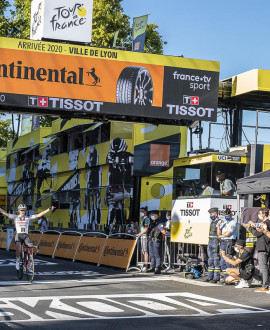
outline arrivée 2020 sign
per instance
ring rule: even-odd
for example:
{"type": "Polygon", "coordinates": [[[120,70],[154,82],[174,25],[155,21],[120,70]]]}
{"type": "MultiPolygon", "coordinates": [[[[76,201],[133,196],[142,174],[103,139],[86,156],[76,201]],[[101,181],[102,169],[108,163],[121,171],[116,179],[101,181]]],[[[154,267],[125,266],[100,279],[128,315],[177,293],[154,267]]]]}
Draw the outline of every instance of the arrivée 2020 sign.
{"type": "Polygon", "coordinates": [[[170,124],[179,124],[185,120],[215,121],[217,116],[219,69],[219,62],[200,60],[169,56],[140,53],[110,49],[96,48],[83,46],[6,38],[0,38],[0,105],[1,111],[27,112],[33,114],[70,116],[77,117],[124,120],[170,124]]]}

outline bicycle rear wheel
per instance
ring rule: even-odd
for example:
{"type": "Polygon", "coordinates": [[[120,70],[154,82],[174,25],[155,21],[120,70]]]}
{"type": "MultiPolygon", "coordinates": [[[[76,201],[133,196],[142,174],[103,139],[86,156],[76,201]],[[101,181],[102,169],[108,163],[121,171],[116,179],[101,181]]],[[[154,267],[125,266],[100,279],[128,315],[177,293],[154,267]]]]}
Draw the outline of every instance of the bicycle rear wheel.
{"type": "Polygon", "coordinates": [[[27,279],[29,283],[33,283],[32,282],[34,278],[34,259],[32,255],[30,254],[29,253],[28,258],[26,269],[26,273],[27,279]]]}

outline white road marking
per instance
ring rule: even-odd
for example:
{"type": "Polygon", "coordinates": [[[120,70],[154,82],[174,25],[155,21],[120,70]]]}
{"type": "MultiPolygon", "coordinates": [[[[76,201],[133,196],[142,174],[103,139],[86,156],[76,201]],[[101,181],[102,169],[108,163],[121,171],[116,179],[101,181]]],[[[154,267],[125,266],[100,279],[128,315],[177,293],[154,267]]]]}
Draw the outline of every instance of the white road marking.
{"type": "Polygon", "coordinates": [[[72,275],[95,275],[100,274],[100,273],[92,271],[49,271],[47,272],[35,272],[35,276],[55,276],[72,275]]]}
{"type": "MultiPolygon", "coordinates": [[[[64,284],[71,283],[104,283],[104,282],[113,284],[113,283],[136,282],[142,282],[165,281],[174,281],[187,284],[201,286],[207,286],[214,287],[219,286],[216,284],[206,283],[189,279],[184,279],[173,276],[166,275],[164,276],[149,276],[137,277],[115,278],[111,278],[83,279],[61,280],[34,280],[32,284],[49,284],[66,283],[64,284]]],[[[28,282],[20,281],[1,281],[0,286],[13,285],[23,285],[28,284],[28,282]]]]}
{"type": "Polygon", "coordinates": [[[0,298],[0,323],[5,322],[27,323],[36,321],[43,322],[65,320],[121,319],[159,317],[194,317],[228,315],[236,315],[246,313],[269,313],[270,310],[260,308],[195,294],[187,292],[174,293],[155,293],[147,294],[143,293],[131,294],[91,295],[67,296],[31,297],[23,297],[0,298]],[[205,302],[201,309],[189,305],[190,298],[205,302]],[[88,309],[92,312],[87,312],[79,307],[80,306],[88,309]],[[33,300],[29,308],[29,301],[33,300]],[[148,309],[154,310],[152,312],[146,311],[148,309]],[[134,304],[139,306],[140,308],[134,307],[134,304]],[[202,309],[207,306],[207,311],[202,309]],[[224,305],[229,307],[224,309],[224,305]],[[114,314],[116,315],[108,315],[108,313],[114,314]]]}
{"type": "MultiPolygon", "coordinates": [[[[1,260],[0,261],[0,267],[4,267],[11,266],[15,267],[16,264],[16,260],[14,259],[3,259],[1,260]]],[[[57,265],[57,263],[53,262],[46,261],[39,259],[35,259],[34,262],[35,262],[35,266],[38,265],[57,265]]]]}
{"type": "Polygon", "coordinates": [[[169,311],[176,310],[176,308],[154,301],[148,300],[129,300],[128,302],[139,305],[139,306],[151,309],[155,311],[169,311]]]}
{"type": "Polygon", "coordinates": [[[189,301],[198,305],[207,307],[208,306],[213,306],[216,304],[211,303],[207,303],[199,301],[197,301],[190,299],[186,299],[189,301]]]}
{"type": "Polygon", "coordinates": [[[108,304],[96,301],[87,301],[85,302],[78,302],[76,303],[87,308],[93,310],[97,312],[108,313],[121,313],[125,311],[114,306],[112,306],[108,304]]]}

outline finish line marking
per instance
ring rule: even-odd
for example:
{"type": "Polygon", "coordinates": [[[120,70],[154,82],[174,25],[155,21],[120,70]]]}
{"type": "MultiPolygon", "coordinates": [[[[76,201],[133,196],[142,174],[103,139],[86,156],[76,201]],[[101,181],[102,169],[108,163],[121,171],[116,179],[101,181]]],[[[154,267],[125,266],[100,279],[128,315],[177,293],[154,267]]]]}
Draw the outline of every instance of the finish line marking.
{"type": "Polygon", "coordinates": [[[171,293],[131,294],[91,295],[35,297],[22,297],[0,298],[0,323],[25,323],[36,322],[86,320],[123,319],[146,318],[173,317],[210,317],[222,315],[234,315],[256,313],[269,313],[269,310],[200,295],[187,292],[171,293]]]}
{"type": "MultiPolygon", "coordinates": [[[[170,276],[164,275],[166,276],[158,276],[154,277],[146,276],[139,277],[117,278],[105,278],[99,279],[101,278],[91,279],[81,279],[59,280],[44,280],[36,281],[34,280],[31,284],[26,281],[1,281],[0,286],[4,286],[9,285],[9,286],[24,285],[44,284],[77,283],[90,283],[94,284],[101,283],[112,283],[110,284],[117,283],[132,282],[167,281],[174,281],[182,283],[204,287],[216,287],[220,285],[205,282],[197,281],[189,279],[179,278],[175,276],[170,276]]],[[[103,275],[99,273],[95,275],[103,275]]]]}

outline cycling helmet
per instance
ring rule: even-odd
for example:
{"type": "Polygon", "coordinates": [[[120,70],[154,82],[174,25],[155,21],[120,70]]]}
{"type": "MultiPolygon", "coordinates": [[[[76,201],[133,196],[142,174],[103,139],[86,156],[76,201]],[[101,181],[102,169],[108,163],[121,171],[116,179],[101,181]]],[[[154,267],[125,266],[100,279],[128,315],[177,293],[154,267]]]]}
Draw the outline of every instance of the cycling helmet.
{"type": "Polygon", "coordinates": [[[27,210],[27,206],[25,204],[21,204],[18,206],[18,210],[24,209],[27,210]]]}
{"type": "Polygon", "coordinates": [[[111,141],[109,149],[109,152],[113,153],[117,153],[126,151],[127,149],[127,144],[125,140],[119,137],[115,138],[111,141]]]}

